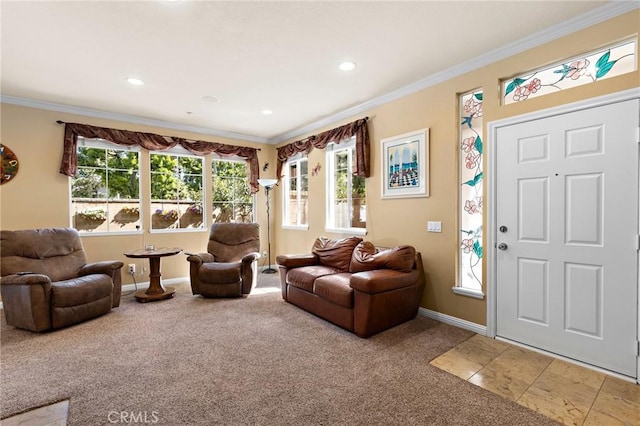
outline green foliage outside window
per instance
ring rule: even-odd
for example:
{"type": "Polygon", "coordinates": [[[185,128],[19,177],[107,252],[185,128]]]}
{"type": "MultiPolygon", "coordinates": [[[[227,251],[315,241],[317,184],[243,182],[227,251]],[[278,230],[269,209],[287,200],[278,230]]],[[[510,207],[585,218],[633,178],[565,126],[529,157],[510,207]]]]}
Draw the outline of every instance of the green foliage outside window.
{"type": "Polygon", "coordinates": [[[78,149],[78,173],[73,182],[72,193],[72,198],[106,198],[135,199],[139,198],[139,178],[138,174],[139,162],[138,152],[82,147],[78,149]]]}
{"type": "Polygon", "coordinates": [[[215,159],[212,161],[213,181],[213,221],[217,223],[230,222],[253,222],[253,197],[250,192],[247,180],[247,169],[245,161],[234,161],[215,159]]]}
{"type": "Polygon", "coordinates": [[[152,218],[152,228],[158,228],[175,227],[179,228],[194,227],[199,228],[203,226],[202,218],[185,217],[177,222],[182,215],[192,213],[189,208],[197,204],[201,204],[203,199],[202,182],[203,171],[202,166],[203,162],[201,157],[183,156],[151,153],[150,158],[151,182],[151,203],[160,204],[162,208],[157,209],[152,218]],[[165,211],[165,206],[169,206],[170,210],[165,211]]]}

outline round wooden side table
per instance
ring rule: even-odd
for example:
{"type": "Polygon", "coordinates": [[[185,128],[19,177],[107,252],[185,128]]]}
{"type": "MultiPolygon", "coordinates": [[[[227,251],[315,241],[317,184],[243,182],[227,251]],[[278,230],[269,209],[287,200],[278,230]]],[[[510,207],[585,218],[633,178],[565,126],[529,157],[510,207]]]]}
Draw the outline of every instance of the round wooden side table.
{"type": "Polygon", "coordinates": [[[124,253],[128,258],[148,258],[150,266],[150,284],[147,289],[140,290],[135,293],[136,299],[140,302],[145,302],[172,298],[175,292],[175,288],[169,286],[163,287],[161,283],[160,262],[161,258],[164,257],[176,255],[182,251],[182,248],[159,248],[151,250],[137,250],[124,253]]]}

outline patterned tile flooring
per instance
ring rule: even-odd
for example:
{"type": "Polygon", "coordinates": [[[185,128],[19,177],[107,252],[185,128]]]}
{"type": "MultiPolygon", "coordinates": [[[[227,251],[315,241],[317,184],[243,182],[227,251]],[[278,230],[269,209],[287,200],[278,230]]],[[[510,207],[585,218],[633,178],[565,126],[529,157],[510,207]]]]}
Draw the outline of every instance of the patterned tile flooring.
{"type": "Polygon", "coordinates": [[[432,365],[464,379],[472,383],[541,413],[566,425],[604,425],[608,426],[623,425],[640,425],[640,385],[636,384],[589,369],[500,341],[482,336],[476,335],[435,359],[431,361],[432,365]]]}

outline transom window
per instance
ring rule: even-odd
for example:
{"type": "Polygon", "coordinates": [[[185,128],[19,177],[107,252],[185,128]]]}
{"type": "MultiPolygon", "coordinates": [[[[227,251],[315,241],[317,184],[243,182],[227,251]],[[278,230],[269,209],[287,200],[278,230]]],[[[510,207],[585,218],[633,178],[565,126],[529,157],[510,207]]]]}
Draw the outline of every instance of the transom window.
{"type": "Polygon", "coordinates": [[[636,39],[619,43],[597,51],[580,56],[546,67],[502,81],[502,87],[503,105],[524,101],[528,99],[590,83],[628,73],[636,70],[636,39]]]}
{"type": "Polygon", "coordinates": [[[203,228],[203,158],[198,156],[157,153],[150,153],[151,206],[151,229],[170,229],[203,228]]]}
{"type": "Polygon", "coordinates": [[[251,194],[247,179],[247,166],[245,160],[231,160],[216,158],[214,157],[212,161],[213,215],[213,222],[217,223],[234,222],[254,222],[254,198],[251,194]]]}
{"type": "Polygon", "coordinates": [[[327,220],[326,227],[328,231],[341,232],[346,232],[363,235],[366,233],[366,190],[364,177],[354,176],[355,166],[355,138],[351,138],[348,142],[344,142],[340,144],[329,144],[326,149],[327,169],[327,220]]]}
{"type": "Polygon", "coordinates": [[[308,160],[305,156],[304,158],[293,158],[288,160],[284,168],[283,219],[283,226],[296,227],[302,227],[306,228],[308,224],[308,160]]]}
{"type": "Polygon", "coordinates": [[[78,170],[76,176],[71,179],[71,194],[72,198],[71,215],[72,226],[82,232],[112,232],[135,231],[139,223],[140,206],[139,151],[134,147],[121,148],[106,141],[94,139],[78,138],[78,170]]]}

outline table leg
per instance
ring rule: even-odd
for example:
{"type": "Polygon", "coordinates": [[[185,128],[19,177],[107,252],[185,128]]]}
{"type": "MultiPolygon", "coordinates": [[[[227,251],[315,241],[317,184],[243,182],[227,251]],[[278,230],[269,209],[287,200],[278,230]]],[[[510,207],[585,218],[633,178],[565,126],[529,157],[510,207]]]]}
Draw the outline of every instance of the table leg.
{"type": "Polygon", "coordinates": [[[149,274],[150,283],[149,288],[145,290],[140,290],[134,294],[136,298],[139,302],[145,302],[155,300],[160,300],[173,297],[176,288],[170,287],[163,288],[161,282],[160,263],[161,257],[149,257],[150,267],[150,276],[149,274]]]}

